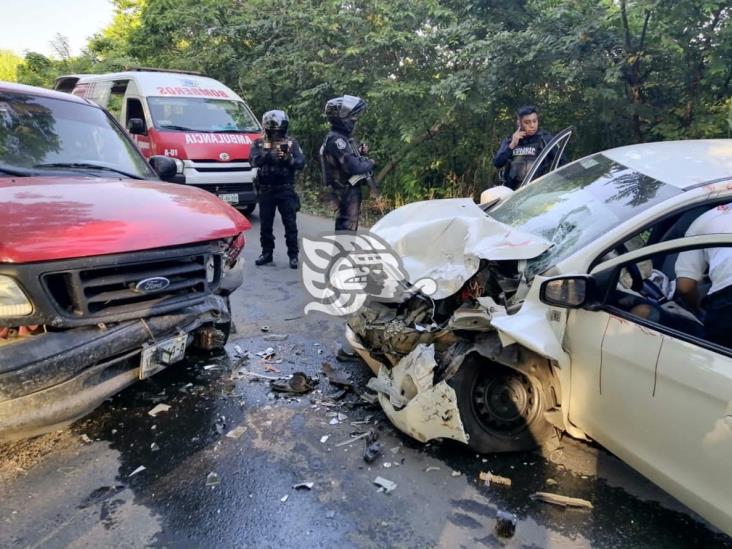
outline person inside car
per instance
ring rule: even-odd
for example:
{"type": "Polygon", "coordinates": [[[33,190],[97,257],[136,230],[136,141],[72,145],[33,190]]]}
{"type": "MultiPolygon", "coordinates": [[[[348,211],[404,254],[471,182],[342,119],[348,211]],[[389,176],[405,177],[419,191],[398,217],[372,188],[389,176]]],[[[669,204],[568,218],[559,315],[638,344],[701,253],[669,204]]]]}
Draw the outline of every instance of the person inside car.
{"type": "MultiPolygon", "coordinates": [[[[732,342],[729,334],[732,323],[732,247],[719,247],[686,251],[679,254],[675,266],[677,278],[676,285],[676,295],[686,303],[690,309],[703,318],[705,340],[729,347],[732,342]],[[703,297],[699,285],[707,275],[712,285],[703,297]]],[[[732,234],[732,204],[724,204],[710,210],[701,215],[691,224],[686,232],[686,237],[708,234],[732,234]]]]}

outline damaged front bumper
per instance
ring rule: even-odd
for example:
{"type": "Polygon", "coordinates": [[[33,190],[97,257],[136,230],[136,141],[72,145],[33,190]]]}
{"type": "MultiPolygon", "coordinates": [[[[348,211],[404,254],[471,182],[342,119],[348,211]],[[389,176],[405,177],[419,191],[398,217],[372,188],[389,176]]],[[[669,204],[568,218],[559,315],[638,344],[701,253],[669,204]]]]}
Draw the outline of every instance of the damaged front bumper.
{"type": "Polygon", "coordinates": [[[109,326],[84,327],[36,335],[0,347],[0,441],[32,436],[72,421],[91,411],[107,398],[141,378],[140,357],[143,347],[177,335],[188,334],[188,343],[192,338],[192,333],[202,325],[227,322],[230,314],[224,297],[211,295],[202,302],[171,314],[122,322],[109,326]]]}
{"type": "Polygon", "coordinates": [[[468,438],[461,420],[455,391],[444,380],[434,384],[434,371],[437,365],[434,346],[421,344],[391,369],[381,366],[377,377],[370,380],[368,387],[377,392],[379,401],[388,418],[399,429],[422,443],[437,438],[450,438],[467,444],[468,438]]]}

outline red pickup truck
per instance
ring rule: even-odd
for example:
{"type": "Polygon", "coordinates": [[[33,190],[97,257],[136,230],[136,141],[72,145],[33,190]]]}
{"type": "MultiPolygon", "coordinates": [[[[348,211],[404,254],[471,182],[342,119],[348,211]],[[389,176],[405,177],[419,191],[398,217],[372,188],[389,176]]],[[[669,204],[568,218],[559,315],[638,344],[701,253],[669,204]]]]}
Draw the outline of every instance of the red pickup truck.
{"type": "Polygon", "coordinates": [[[0,82],[0,440],[32,436],[83,416],[111,395],[139,379],[145,378],[182,359],[190,348],[214,349],[224,347],[230,326],[228,295],[243,283],[241,252],[250,222],[232,207],[199,188],[160,181],[175,178],[176,162],[163,156],[145,160],[121,126],[106,111],[87,100],[58,92],[0,82]]]}

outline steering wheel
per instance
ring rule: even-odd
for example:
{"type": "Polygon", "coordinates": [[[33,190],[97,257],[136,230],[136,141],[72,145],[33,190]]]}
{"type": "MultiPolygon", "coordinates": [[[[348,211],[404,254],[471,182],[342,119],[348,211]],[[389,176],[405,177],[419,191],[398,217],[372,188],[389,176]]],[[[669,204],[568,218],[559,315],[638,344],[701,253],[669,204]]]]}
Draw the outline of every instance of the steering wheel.
{"type": "MultiPolygon", "coordinates": [[[[641,273],[636,263],[630,263],[624,266],[631,278],[631,289],[641,294],[644,287],[644,281],[641,273]]],[[[616,249],[621,255],[629,252],[625,244],[619,244],[616,249]]]]}

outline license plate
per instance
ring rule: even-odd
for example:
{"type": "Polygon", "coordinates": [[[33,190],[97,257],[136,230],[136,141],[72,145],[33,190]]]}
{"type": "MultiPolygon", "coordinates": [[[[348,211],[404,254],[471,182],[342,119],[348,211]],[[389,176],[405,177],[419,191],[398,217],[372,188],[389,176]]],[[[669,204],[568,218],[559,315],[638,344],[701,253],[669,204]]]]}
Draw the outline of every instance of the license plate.
{"type": "Polygon", "coordinates": [[[141,356],[139,379],[145,379],[159,372],[169,365],[184,359],[188,335],[184,333],[177,336],[152,344],[144,344],[141,356]]]}
{"type": "Polygon", "coordinates": [[[239,202],[239,198],[238,194],[234,193],[232,194],[223,194],[218,196],[224,201],[231,204],[236,204],[239,202]]]}

